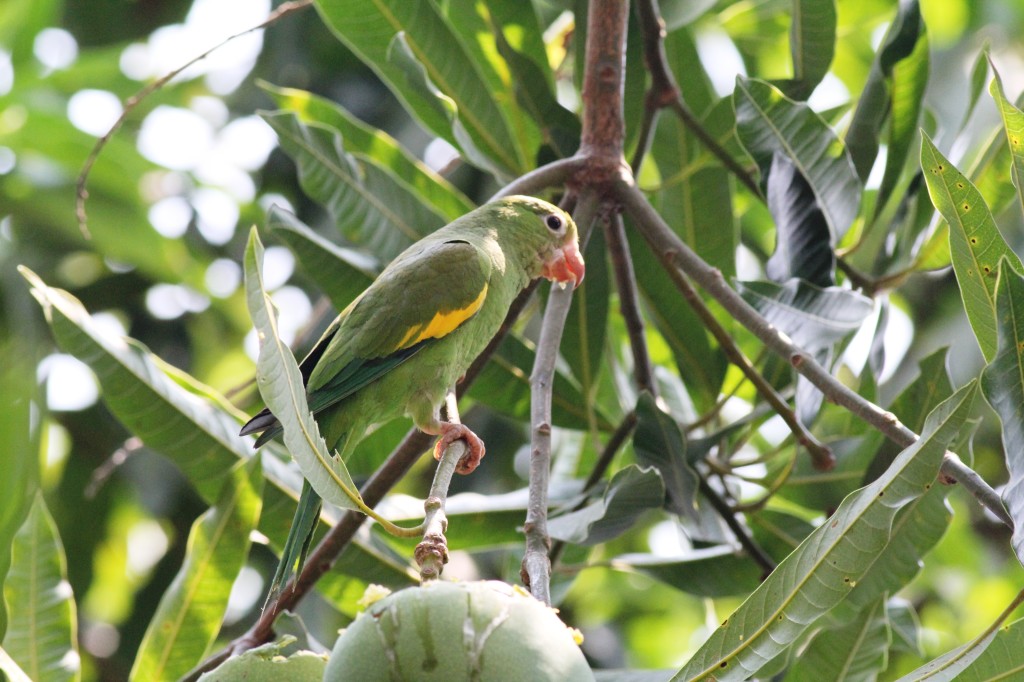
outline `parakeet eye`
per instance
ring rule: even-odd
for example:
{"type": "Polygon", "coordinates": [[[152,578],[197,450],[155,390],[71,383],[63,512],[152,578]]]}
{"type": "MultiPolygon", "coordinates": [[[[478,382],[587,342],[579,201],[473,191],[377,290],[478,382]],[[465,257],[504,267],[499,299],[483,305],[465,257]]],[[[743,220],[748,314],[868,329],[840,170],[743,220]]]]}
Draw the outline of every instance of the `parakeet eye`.
{"type": "Polygon", "coordinates": [[[563,221],[561,217],[557,215],[552,214],[545,217],[545,222],[548,228],[556,232],[561,229],[563,225],[563,221]]]}

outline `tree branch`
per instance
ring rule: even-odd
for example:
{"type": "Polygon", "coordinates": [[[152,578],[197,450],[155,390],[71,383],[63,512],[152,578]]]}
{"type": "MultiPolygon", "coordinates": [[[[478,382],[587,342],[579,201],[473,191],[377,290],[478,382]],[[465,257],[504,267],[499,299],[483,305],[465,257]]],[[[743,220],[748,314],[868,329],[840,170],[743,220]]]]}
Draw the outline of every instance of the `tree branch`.
{"type": "MultiPolygon", "coordinates": [[[[531,421],[532,429],[528,505],[524,529],[526,545],[520,576],[535,598],[550,605],[550,563],[549,559],[550,541],[547,531],[548,488],[550,471],[552,414],[552,387],[559,346],[572,299],[572,289],[552,287],[544,316],[530,380],[531,392],[531,421]]],[[[599,203],[595,193],[588,192],[580,198],[574,216],[581,233],[580,240],[585,242],[585,237],[596,217],[599,203]]]]}
{"type": "MultiPolygon", "coordinates": [[[[720,271],[707,264],[677,237],[636,187],[631,177],[623,177],[614,187],[618,199],[622,202],[643,235],[668,272],[679,271],[693,279],[721,304],[723,308],[771,350],[791,363],[797,371],[808,379],[831,401],[845,408],[903,447],[913,444],[920,437],[900,422],[896,416],[867,400],[837,380],[810,355],[777,330],[726,283],[720,271]]],[[[995,491],[979,476],[967,474],[970,470],[952,453],[947,453],[941,468],[942,475],[961,483],[990,511],[1012,528],[1013,522],[995,491]]]]}
{"type": "Polygon", "coordinates": [[[552,187],[564,185],[578,172],[586,165],[586,159],[579,155],[565,159],[561,159],[542,166],[519,177],[508,184],[491,197],[488,201],[493,201],[510,195],[532,195],[552,187]]]}

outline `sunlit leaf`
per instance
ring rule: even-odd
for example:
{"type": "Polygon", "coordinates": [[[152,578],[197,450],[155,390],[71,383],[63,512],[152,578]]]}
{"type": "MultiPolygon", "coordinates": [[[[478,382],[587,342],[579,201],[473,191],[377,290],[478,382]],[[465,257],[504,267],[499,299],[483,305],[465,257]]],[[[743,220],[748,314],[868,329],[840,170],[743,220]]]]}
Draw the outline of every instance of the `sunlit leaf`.
{"type": "Polygon", "coordinates": [[[260,517],[263,480],[259,457],[252,457],[249,462],[238,462],[225,480],[217,500],[193,525],[189,537],[184,562],[171,585],[164,593],[140,645],[130,677],[134,680],[177,679],[194,667],[210,649],[220,629],[233,584],[246,560],[252,533],[260,517]]]}
{"type": "Polygon", "coordinates": [[[630,465],[618,471],[609,482],[606,491],[601,499],[577,511],[570,512],[550,519],[548,523],[548,531],[551,537],[576,544],[591,545],[607,541],[624,533],[644,514],[661,506],[665,495],[665,486],[662,478],[655,469],[630,465]]]}
{"type": "Polygon", "coordinates": [[[752,675],[783,652],[817,619],[848,595],[876,555],[889,541],[889,527],[898,510],[923,493],[933,484],[947,445],[954,437],[969,413],[976,386],[972,382],[934,410],[920,439],[904,451],[883,476],[870,485],[848,497],[828,521],[808,537],[747,599],[709,639],[674,678],[680,680],[699,680],[711,675],[720,680],[743,679],[752,675]]]}
{"type": "Polygon", "coordinates": [[[1024,674],[1024,661],[1020,654],[1024,649],[1024,618],[999,628],[984,652],[979,656],[965,669],[960,672],[956,678],[958,682],[988,682],[998,680],[1009,680],[1024,674]]]}
{"type": "Polygon", "coordinates": [[[607,259],[607,244],[603,231],[598,228],[590,235],[584,256],[587,267],[586,280],[574,292],[570,310],[563,333],[561,345],[561,354],[568,363],[579,383],[582,391],[590,404],[596,392],[598,375],[602,367],[608,323],[611,280],[607,259]]]}
{"type": "Polygon", "coordinates": [[[293,355],[279,338],[273,306],[263,287],[262,268],[263,248],[255,228],[251,232],[245,259],[245,274],[247,302],[260,339],[260,352],[257,364],[257,383],[266,405],[280,422],[284,430],[284,442],[306,478],[322,499],[345,509],[359,509],[359,493],[344,463],[330,452],[307,405],[305,386],[293,355]]]}
{"type": "Polygon", "coordinates": [[[373,251],[380,258],[388,261],[414,242],[445,224],[445,218],[401,180],[387,169],[365,158],[360,161],[344,149],[344,141],[340,135],[316,124],[305,125],[294,113],[264,113],[264,118],[278,134],[282,147],[295,158],[304,190],[313,198],[325,206],[346,238],[373,251]]]}
{"type": "Polygon", "coordinates": [[[995,293],[997,268],[1000,259],[1005,256],[1015,271],[1024,273],[1024,267],[1000,234],[988,206],[974,185],[942,155],[927,136],[922,136],[921,161],[932,202],[949,224],[950,252],[965,309],[979,345],[986,359],[991,361],[996,351],[996,326],[995,293]]]}
{"type": "Polygon", "coordinates": [[[34,682],[10,656],[0,645],[0,674],[6,675],[9,682],[34,682]]]}
{"type": "Polygon", "coordinates": [[[66,559],[56,525],[43,499],[41,492],[37,492],[21,527],[15,536],[11,550],[11,565],[4,587],[4,595],[10,614],[7,632],[3,640],[3,648],[33,682],[52,682],[81,679],[81,667],[77,644],[77,622],[75,601],[67,575],[66,559]]]}
{"type": "Polygon", "coordinates": [[[1011,170],[1011,177],[1016,188],[1021,205],[1024,206],[1024,113],[1006,98],[1003,89],[1001,78],[993,63],[992,65],[993,75],[990,91],[999,109],[1011,154],[1012,163],[1011,170]]]}
{"type": "Polygon", "coordinates": [[[1002,426],[1002,441],[1009,477],[1003,492],[1003,499],[1015,523],[1012,541],[1018,560],[1024,563],[1024,277],[1014,270],[1007,259],[1003,258],[999,263],[996,296],[996,326],[998,338],[998,349],[993,359],[983,372],[982,385],[986,398],[999,416],[1002,426]]]}
{"type": "Polygon", "coordinates": [[[738,78],[733,96],[737,133],[742,144],[761,169],[762,182],[767,176],[775,153],[781,153],[790,159],[810,185],[832,233],[837,241],[841,240],[856,216],[860,204],[861,184],[846,148],[827,124],[807,105],[790,100],[774,87],[760,80],[738,78]]]}
{"type": "Polygon", "coordinates": [[[323,126],[339,134],[345,150],[358,158],[367,159],[386,168],[416,191],[418,197],[427,202],[449,222],[476,207],[457,187],[416,158],[396,140],[385,132],[362,122],[342,106],[312,93],[292,88],[279,88],[264,84],[264,88],[274,99],[278,106],[297,115],[303,123],[323,126]]]}

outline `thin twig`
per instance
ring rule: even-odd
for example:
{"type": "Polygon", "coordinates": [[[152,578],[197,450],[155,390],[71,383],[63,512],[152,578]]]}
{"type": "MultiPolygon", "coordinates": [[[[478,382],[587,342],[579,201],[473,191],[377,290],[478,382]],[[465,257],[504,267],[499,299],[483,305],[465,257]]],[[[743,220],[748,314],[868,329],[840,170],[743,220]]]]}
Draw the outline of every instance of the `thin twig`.
{"type": "MultiPolygon", "coordinates": [[[[720,303],[726,311],[771,350],[788,361],[832,402],[845,408],[903,447],[913,444],[920,437],[900,422],[896,416],[864,398],[837,380],[809,354],[776,329],[728,285],[719,271],[706,263],[675,235],[638,189],[631,177],[624,177],[614,187],[616,194],[667,271],[680,270],[695,281],[720,303]]],[[[962,484],[990,511],[1013,529],[1013,521],[998,496],[987,483],[959,461],[955,454],[947,453],[940,470],[943,475],[962,484]]]]}
{"type": "Polygon", "coordinates": [[[707,481],[698,471],[700,492],[709,502],[733,533],[741,545],[755,562],[765,571],[765,577],[775,569],[776,565],[774,561],[756,542],[745,527],[740,523],[731,507],[707,481]]]}
{"type": "MultiPolygon", "coordinates": [[[[420,568],[420,576],[423,581],[437,579],[442,573],[444,564],[448,562],[447,542],[445,537],[448,521],[445,510],[445,505],[450,484],[459,463],[468,450],[464,441],[458,440],[446,448],[438,464],[427,498],[424,503],[425,510],[423,540],[415,547],[414,556],[420,568]]],[[[449,391],[446,397],[446,418],[449,422],[460,423],[455,391],[449,391]]]]}
{"type": "Polygon", "coordinates": [[[530,195],[538,193],[550,188],[563,185],[585,165],[586,161],[584,157],[578,155],[569,158],[557,160],[540,167],[521,176],[506,185],[488,200],[493,201],[510,195],[530,195]]]}
{"type": "MultiPolygon", "coordinates": [[[[521,577],[535,598],[550,605],[550,562],[548,556],[550,541],[547,531],[548,488],[550,475],[552,394],[553,378],[562,334],[572,299],[572,289],[553,287],[549,296],[537,345],[535,360],[530,379],[531,395],[531,419],[532,429],[528,503],[524,529],[526,548],[522,562],[521,577]]],[[[598,208],[596,195],[591,191],[580,198],[574,215],[583,240],[595,218],[598,208]]]]}
{"type": "Polygon", "coordinates": [[[261,23],[234,34],[143,88],[125,101],[121,114],[106,133],[98,139],[86,160],[76,181],[76,215],[80,230],[87,239],[89,235],[85,205],[88,198],[87,181],[92,169],[100,154],[128,117],[142,101],[154,92],[160,89],[171,80],[193,65],[205,59],[211,54],[230,42],[249,33],[265,28],[291,13],[312,5],[312,0],[295,0],[281,5],[275,10],[261,23]]]}
{"type": "Polygon", "coordinates": [[[605,232],[619,296],[620,309],[630,342],[634,365],[634,376],[639,390],[650,392],[654,397],[658,395],[652,364],[647,346],[643,319],[640,312],[635,273],[621,215],[616,213],[605,224],[605,232]]]}

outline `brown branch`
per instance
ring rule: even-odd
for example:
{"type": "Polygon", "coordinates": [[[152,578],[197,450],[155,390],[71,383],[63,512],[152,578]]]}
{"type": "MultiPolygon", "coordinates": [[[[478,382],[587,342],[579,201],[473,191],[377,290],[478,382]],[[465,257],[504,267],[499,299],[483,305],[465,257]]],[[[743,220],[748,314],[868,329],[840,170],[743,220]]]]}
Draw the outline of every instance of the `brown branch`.
{"type": "Polygon", "coordinates": [[[653,366],[649,354],[645,335],[644,322],[640,312],[635,273],[621,215],[615,214],[605,224],[605,231],[619,295],[620,309],[627,331],[633,356],[635,380],[639,389],[648,391],[654,396],[658,395],[657,385],[654,378],[653,366]]]}
{"type": "Polygon", "coordinates": [[[740,523],[731,507],[707,481],[704,475],[698,473],[700,491],[734,534],[740,544],[757,564],[764,570],[764,578],[775,569],[776,565],[774,561],[756,542],[745,527],[740,523]]]}
{"type": "Polygon", "coordinates": [[[88,198],[87,181],[92,169],[100,154],[113,136],[142,101],[154,92],[160,89],[171,80],[193,65],[205,59],[211,54],[230,42],[251,32],[262,29],[278,21],[287,15],[312,5],[312,0],[295,0],[281,5],[269,15],[266,20],[259,24],[234,34],[143,88],[124,102],[123,111],[108,131],[98,139],[86,160],[76,181],[76,215],[80,230],[85,237],[89,238],[85,205],[88,198]]]}
{"type": "MultiPolygon", "coordinates": [[[[669,108],[678,116],[685,127],[749,190],[757,197],[763,197],[760,188],[749,172],[706,130],[701,122],[688,108],[675,79],[668,66],[664,48],[665,30],[657,0],[639,0],[636,4],[643,43],[644,59],[651,77],[651,85],[645,96],[645,110],[669,108]]],[[[642,138],[632,164],[635,172],[642,160],[641,149],[645,150],[648,142],[642,138]]],[[[653,114],[645,114],[645,122],[648,116],[653,120],[653,114]]]]}
{"type": "MultiPolygon", "coordinates": [[[[695,281],[720,303],[729,314],[759,339],[770,350],[788,361],[832,402],[845,408],[904,448],[912,444],[920,437],[900,422],[896,416],[867,400],[837,380],[809,354],[776,329],[727,284],[719,271],[706,263],[678,238],[635,186],[631,177],[623,177],[614,187],[617,198],[621,201],[643,235],[668,272],[680,270],[695,281]]],[[[996,492],[983,480],[961,462],[955,453],[946,452],[940,471],[942,475],[962,484],[990,511],[1012,528],[1013,522],[996,492]]]]}

